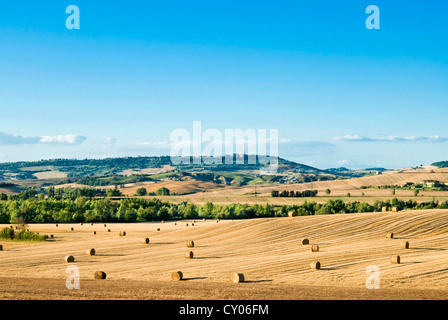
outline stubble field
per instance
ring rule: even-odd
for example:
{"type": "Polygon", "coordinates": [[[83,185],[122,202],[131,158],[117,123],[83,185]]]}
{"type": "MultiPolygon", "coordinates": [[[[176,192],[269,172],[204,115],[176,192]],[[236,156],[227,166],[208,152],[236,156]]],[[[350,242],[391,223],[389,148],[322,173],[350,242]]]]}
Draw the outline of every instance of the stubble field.
{"type": "Polygon", "coordinates": [[[281,300],[322,299],[448,299],[448,210],[422,210],[393,213],[368,213],[241,220],[173,221],[162,223],[104,224],[43,224],[29,225],[30,230],[55,236],[42,243],[2,241],[4,250],[0,252],[0,299],[165,299],[277,299],[281,300]],[[79,268],[80,288],[68,290],[65,282],[70,275],[66,270],[70,264],[79,268]],[[367,289],[366,280],[371,274],[365,272],[370,265],[378,268],[379,289],[367,289]],[[231,283],[230,278],[233,272],[244,273],[245,283],[231,283]],[[181,271],[185,278],[181,281],[171,281],[171,272],[181,271]],[[95,271],[104,271],[108,275],[106,280],[94,280],[95,271]],[[321,263],[321,270],[312,270],[309,264],[315,260],[321,263]],[[401,264],[391,264],[391,255],[400,255],[401,264]],[[74,263],[65,263],[64,258],[67,254],[75,257],[74,263]],[[185,259],[185,251],[193,251],[194,259],[185,259]],[[86,249],[95,248],[96,254],[92,256],[86,254],[86,249]],[[403,241],[409,241],[409,249],[400,248],[403,241]],[[186,243],[192,239],[196,245],[188,249],[186,243]],[[319,252],[310,251],[313,244],[319,245],[319,252]],[[301,245],[302,238],[308,238],[311,244],[301,245]],[[394,232],[394,239],[385,238],[388,232],[394,232]],[[147,236],[150,240],[149,245],[141,242],[147,236]],[[119,231],[126,231],[126,236],[119,236],[119,231]]]}

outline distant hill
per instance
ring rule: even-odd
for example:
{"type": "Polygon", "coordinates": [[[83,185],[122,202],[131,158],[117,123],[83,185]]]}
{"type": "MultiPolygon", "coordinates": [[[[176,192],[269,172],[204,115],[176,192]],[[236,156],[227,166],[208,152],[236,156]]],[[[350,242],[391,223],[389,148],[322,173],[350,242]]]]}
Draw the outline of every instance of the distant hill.
{"type": "Polygon", "coordinates": [[[448,161],[438,161],[440,162],[435,162],[430,165],[435,166],[439,168],[444,168],[448,167],[448,161]]]}
{"type": "Polygon", "coordinates": [[[278,162],[277,170],[272,174],[266,174],[262,172],[266,167],[266,162],[257,157],[253,158],[247,155],[238,155],[234,154],[220,158],[220,163],[197,161],[199,158],[179,158],[182,162],[173,162],[170,156],[152,156],[123,157],[99,159],[52,159],[46,160],[0,163],[0,182],[16,182],[21,187],[44,187],[49,185],[66,184],[74,183],[91,186],[108,186],[160,181],[198,181],[237,186],[263,184],[292,184],[361,177],[372,173],[365,170],[352,170],[343,167],[324,170],[285,159],[279,158],[266,159],[278,162]]]}
{"type": "MultiPolygon", "coordinates": [[[[54,159],[35,161],[27,161],[0,163],[0,181],[19,180],[36,179],[43,176],[74,178],[78,178],[100,176],[119,175],[126,170],[141,170],[151,168],[160,168],[163,166],[171,166],[177,170],[186,171],[206,171],[220,172],[251,171],[263,169],[264,165],[257,157],[255,163],[249,163],[249,158],[247,155],[241,156],[234,155],[230,164],[226,164],[224,156],[221,160],[222,164],[217,164],[195,163],[193,157],[187,158],[188,162],[184,160],[182,164],[174,164],[169,156],[145,157],[141,156],[137,157],[127,157],[96,159],[54,159]],[[54,174],[55,172],[64,173],[59,175],[54,174]]],[[[327,171],[279,158],[278,161],[278,172],[286,172],[316,174],[324,173],[327,171]]]]}

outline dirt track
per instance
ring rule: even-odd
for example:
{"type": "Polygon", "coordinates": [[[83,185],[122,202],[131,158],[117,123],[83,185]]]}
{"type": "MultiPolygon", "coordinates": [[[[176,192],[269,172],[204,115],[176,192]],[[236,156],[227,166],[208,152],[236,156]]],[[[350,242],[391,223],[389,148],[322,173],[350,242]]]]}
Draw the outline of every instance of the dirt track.
{"type": "Polygon", "coordinates": [[[395,213],[370,213],[225,221],[198,221],[192,226],[192,221],[183,221],[160,223],[112,224],[91,224],[30,225],[30,229],[54,235],[55,239],[40,243],[1,242],[5,250],[0,252],[0,298],[5,299],[282,299],[448,299],[448,210],[426,210],[395,213]],[[63,261],[66,254],[73,255],[80,272],[80,290],[69,290],[65,287],[67,263],[63,261]],[[372,265],[379,267],[380,290],[366,290],[367,267],[372,265]],[[248,283],[233,284],[229,281],[232,272],[243,272],[248,283]],[[187,240],[195,240],[194,259],[184,259],[187,240]],[[311,252],[310,245],[301,245],[300,240],[305,237],[321,247],[319,252],[311,252]],[[171,273],[178,270],[183,272],[186,281],[174,282],[170,280],[171,273]],[[93,280],[93,273],[98,270],[106,271],[107,280],[93,280]],[[310,270],[310,261],[321,261],[322,270],[310,270]],[[401,255],[401,264],[390,264],[391,255],[401,255]],[[410,249],[403,249],[399,246],[403,240],[409,241],[410,249]],[[97,254],[93,256],[86,255],[87,248],[95,248],[97,254]],[[393,231],[396,239],[386,239],[385,234],[393,231]],[[143,245],[141,241],[145,237],[150,237],[150,245],[143,245]],[[122,238],[117,234],[124,229],[128,234],[122,238]]]}

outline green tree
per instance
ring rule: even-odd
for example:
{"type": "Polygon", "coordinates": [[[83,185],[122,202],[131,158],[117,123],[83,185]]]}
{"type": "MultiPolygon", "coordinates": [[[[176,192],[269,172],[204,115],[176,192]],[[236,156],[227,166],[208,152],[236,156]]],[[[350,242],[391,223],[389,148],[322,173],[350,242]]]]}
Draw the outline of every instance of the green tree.
{"type": "Polygon", "coordinates": [[[136,191],[137,196],[143,196],[147,195],[147,189],[143,187],[139,188],[136,191]]]}
{"type": "Polygon", "coordinates": [[[327,195],[330,195],[331,194],[331,190],[330,189],[326,189],[326,191],[325,191],[327,195]]]}
{"type": "Polygon", "coordinates": [[[198,218],[198,213],[197,208],[194,204],[190,203],[188,203],[185,208],[183,215],[185,219],[193,219],[198,218]]]}
{"type": "Polygon", "coordinates": [[[160,188],[156,191],[156,195],[159,196],[165,196],[170,195],[170,190],[168,188],[164,187],[161,188],[160,188]]]}
{"type": "Polygon", "coordinates": [[[166,220],[170,218],[169,212],[168,208],[164,206],[165,207],[160,208],[158,211],[157,216],[159,220],[166,220]]]}
{"type": "Polygon", "coordinates": [[[116,186],[112,189],[107,189],[106,192],[106,196],[111,197],[122,196],[122,194],[120,190],[119,190],[117,186],[116,186]]]}
{"type": "Polygon", "coordinates": [[[320,209],[317,210],[315,214],[318,215],[331,214],[333,213],[329,206],[325,204],[321,206],[320,209]]]}
{"type": "Polygon", "coordinates": [[[202,209],[203,215],[207,217],[208,217],[212,216],[214,207],[214,204],[211,202],[207,201],[204,205],[202,209]]]}

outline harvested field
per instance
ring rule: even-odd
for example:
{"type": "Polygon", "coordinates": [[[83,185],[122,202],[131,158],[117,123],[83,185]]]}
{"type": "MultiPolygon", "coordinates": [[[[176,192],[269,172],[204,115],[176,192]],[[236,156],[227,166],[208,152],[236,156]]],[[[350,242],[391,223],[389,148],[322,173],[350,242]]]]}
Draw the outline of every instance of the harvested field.
{"type": "Polygon", "coordinates": [[[53,224],[29,225],[30,230],[54,234],[54,238],[41,243],[1,241],[4,251],[0,251],[0,289],[0,298],[7,299],[256,299],[448,299],[448,293],[448,210],[423,210],[392,213],[368,213],[257,219],[246,220],[196,221],[194,228],[185,228],[183,224],[166,221],[163,225],[159,223],[108,224],[112,231],[102,230],[93,236],[91,224],[78,225],[72,232],[70,224],[53,224]],[[70,265],[79,267],[81,290],[69,290],[65,288],[66,268],[70,265]],[[380,289],[372,290],[366,289],[366,268],[373,265],[380,269],[380,289]],[[185,259],[185,242],[195,239],[194,259],[185,259]],[[321,247],[318,252],[312,252],[309,246],[302,246],[301,241],[305,236],[321,247]],[[244,273],[244,283],[234,284],[229,280],[234,272],[244,273]],[[98,269],[107,273],[107,279],[96,282],[93,276],[98,269]],[[171,274],[182,270],[184,281],[172,283],[171,274]],[[309,268],[312,261],[319,261],[322,267],[317,271],[309,268]],[[130,233],[125,237],[116,237],[117,233],[124,228],[130,233]],[[86,255],[86,248],[94,248],[98,252],[93,256],[86,255]],[[408,250],[400,247],[404,240],[413,243],[408,250]],[[391,264],[392,255],[400,256],[400,264],[391,264]],[[68,265],[63,258],[69,254],[76,259],[68,265]],[[149,246],[141,246],[142,238],[151,237],[149,246]],[[394,239],[386,239],[385,234],[393,231],[394,239]]]}

